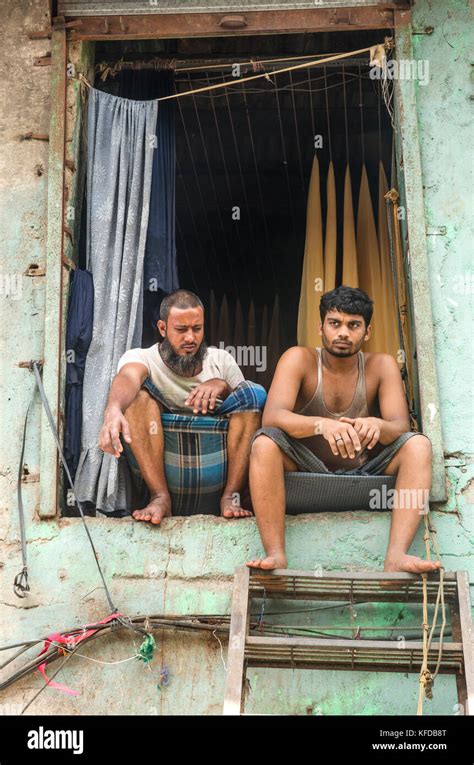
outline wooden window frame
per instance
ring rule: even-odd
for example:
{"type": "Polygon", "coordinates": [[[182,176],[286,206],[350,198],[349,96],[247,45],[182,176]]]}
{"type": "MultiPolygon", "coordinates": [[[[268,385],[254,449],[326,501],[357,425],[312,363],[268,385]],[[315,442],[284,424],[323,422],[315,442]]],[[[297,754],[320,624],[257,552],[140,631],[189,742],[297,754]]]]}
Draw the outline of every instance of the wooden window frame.
{"type": "MultiPolygon", "coordinates": [[[[54,20],[51,39],[51,110],[49,140],[47,252],[46,257],[46,296],[43,383],[59,433],[63,436],[65,371],[64,366],[65,288],[68,278],[68,259],[65,253],[65,239],[68,235],[64,217],[65,211],[67,54],[69,41],[86,41],[110,39],[143,39],[183,37],[211,37],[240,34],[306,33],[333,30],[375,29],[393,27],[398,58],[412,58],[410,10],[394,10],[400,4],[386,2],[383,8],[374,7],[275,12],[266,11],[244,14],[248,22],[245,30],[230,31],[222,27],[222,13],[153,15],[124,17],[106,16],[54,20]]],[[[430,438],[433,448],[433,479],[430,501],[445,502],[447,495],[432,317],[416,102],[415,83],[409,79],[395,81],[395,96],[397,107],[397,168],[403,167],[402,183],[406,206],[413,297],[412,312],[416,338],[422,430],[430,438]]],[[[41,425],[40,491],[39,517],[55,518],[59,510],[60,467],[55,442],[43,411],[41,425]]]]}

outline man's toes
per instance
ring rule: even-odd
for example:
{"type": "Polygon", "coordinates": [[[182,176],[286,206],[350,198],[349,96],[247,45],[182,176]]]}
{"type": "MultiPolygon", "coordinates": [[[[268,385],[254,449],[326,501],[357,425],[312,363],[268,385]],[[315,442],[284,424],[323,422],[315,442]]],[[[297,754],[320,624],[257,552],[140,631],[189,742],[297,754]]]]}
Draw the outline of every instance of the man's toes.
{"type": "Polygon", "coordinates": [[[257,559],[247,562],[247,565],[250,567],[260,568],[261,561],[260,559],[257,559]]]}

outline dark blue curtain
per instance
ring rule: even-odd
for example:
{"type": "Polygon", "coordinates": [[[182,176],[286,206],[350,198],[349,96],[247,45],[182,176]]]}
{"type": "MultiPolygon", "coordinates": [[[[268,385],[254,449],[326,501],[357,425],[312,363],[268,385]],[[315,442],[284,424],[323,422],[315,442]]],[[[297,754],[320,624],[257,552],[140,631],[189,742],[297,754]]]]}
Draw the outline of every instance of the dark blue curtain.
{"type": "Polygon", "coordinates": [[[66,334],[66,358],[65,431],[64,448],[65,456],[73,481],[75,476],[81,450],[83,383],[86,358],[92,337],[94,302],[94,291],[92,274],[88,271],[77,268],[71,273],[71,281],[66,334]]]}
{"type": "MultiPolygon", "coordinates": [[[[148,346],[157,341],[156,322],[159,316],[159,306],[164,295],[179,287],[177,268],[175,225],[176,157],[175,132],[175,100],[159,102],[156,133],[156,146],[154,157],[149,219],[144,262],[144,309],[142,347],[148,346]]],[[[158,98],[174,93],[174,70],[158,71],[141,69],[143,70],[123,70],[114,77],[114,93],[122,97],[138,100],[146,100],[158,98]]]]}

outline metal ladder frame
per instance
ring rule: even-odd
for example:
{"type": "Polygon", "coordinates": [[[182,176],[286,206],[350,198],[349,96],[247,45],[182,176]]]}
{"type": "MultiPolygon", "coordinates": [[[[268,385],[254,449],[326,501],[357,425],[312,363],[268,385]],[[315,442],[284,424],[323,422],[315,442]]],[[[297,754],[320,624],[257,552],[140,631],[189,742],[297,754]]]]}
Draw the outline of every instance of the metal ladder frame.
{"type": "MultiPolygon", "coordinates": [[[[397,641],[332,639],[289,636],[253,636],[249,634],[251,602],[253,598],[268,598],[363,602],[404,602],[423,603],[422,576],[405,573],[344,572],[338,571],[321,572],[281,569],[265,572],[242,565],[235,568],[223,715],[239,715],[245,712],[246,671],[249,666],[369,671],[420,672],[423,646],[422,641],[411,641],[403,646],[397,641]],[[389,582],[394,584],[381,586],[381,582],[389,582]]],[[[450,608],[453,642],[444,642],[439,673],[456,675],[458,702],[466,715],[474,715],[474,671],[472,637],[471,607],[468,575],[466,571],[444,573],[445,602],[450,608]]],[[[434,603],[438,589],[439,577],[436,573],[427,577],[428,603],[434,603]]],[[[428,661],[437,663],[439,643],[431,642],[428,661]]]]}

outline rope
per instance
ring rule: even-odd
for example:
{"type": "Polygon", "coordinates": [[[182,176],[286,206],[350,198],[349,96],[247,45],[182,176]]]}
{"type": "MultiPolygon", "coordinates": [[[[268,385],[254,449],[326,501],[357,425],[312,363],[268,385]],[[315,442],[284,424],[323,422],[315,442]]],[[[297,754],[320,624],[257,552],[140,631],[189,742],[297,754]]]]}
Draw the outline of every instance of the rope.
{"type": "MultiPolygon", "coordinates": [[[[423,657],[420,672],[417,711],[418,716],[423,715],[423,707],[424,695],[429,699],[433,699],[433,686],[435,677],[438,673],[442,657],[444,630],[446,623],[444,592],[444,568],[441,566],[439,586],[431,630],[429,636],[427,585],[427,574],[421,574],[423,585],[423,657]],[[442,611],[442,622],[439,640],[438,656],[435,671],[431,672],[428,666],[428,656],[432,638],[437,620],[438,610],[440,602],[442,611]]],[[[426,559],[431,560],[430,542],[435,550],[436,559],[440,561],[440,552],[436,537],[436,530],[430,524],[428,517],[429,511],[424,513],[424,534],[423,539],[425,543],[426,559]]]]}
{"type": "MultiPolygon", "coordinates": [[[[60,459],[66,474],[70,487],[74,494],[74,484],[65,458],[60,443],[58,435],[49,404],[45,394],[43,385],[39,369],[39,363],[34,360],[30,366],[34,373],[36,382],[51,430],[59,453],[60,459]]],[[[96,563],[105,591],[108,603],[112,614],[118,610],[113,603],[102,569],[99,562],[99,557],[93,542],[85,517],[81,504],[76,496],[76,501],[81,517],[96,563]]]]}
{"type": "Polygon", "coordinates": [[[17,484],[17,491],[20,531],[22,562],[22,569],[14,579],[13,588],[15,595],[20,598],[24,598],[30,590],[28,579],[27,554],[24,509],[22,495],[22,478],[27,426],[30,409],[34,399],[35,391],[33,391],[33,395],[25,416],[22,445],[19,466],[17,484]]]}
{"type": "MultiPolygon", "coordinates": [[[[370,46],[365,48],[353,51],[333,55],[322,59],[304,62],[293,66],[275,70],[271,73],[274,75],[315,66],[369,52],[373,46],[370,46]]],[[[214,89],[224,88],[230,85],[268,77],[268,72],[254,75],[249,77],[236,79],[234,77],[232,82],[227,81],[189,91],[174,94],[156,99],[158,102],[182,97],[188,95],[204,92],[214,89]]],[[[87,87],[91,88],[93,87],[84,75],[80,72],[79,78],[87,87]]],[[[386,39],[385,46],[390,44],[386,39]]]]}

